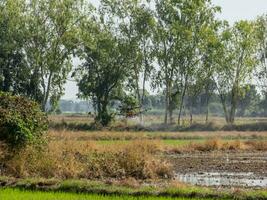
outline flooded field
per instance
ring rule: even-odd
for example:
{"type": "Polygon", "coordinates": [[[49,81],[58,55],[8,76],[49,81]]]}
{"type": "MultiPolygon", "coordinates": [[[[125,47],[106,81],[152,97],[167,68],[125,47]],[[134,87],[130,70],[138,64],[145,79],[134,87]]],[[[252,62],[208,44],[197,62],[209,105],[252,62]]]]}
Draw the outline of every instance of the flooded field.
{"type": "Polygon", "coordinates": [[[193,173],[189,174],[177,174],[175,175],[175,179],[184,183],[185,183],[202,186],[208,186],[227,187],[244,187],[263,188],[267,188],[267,177],[258,177],[256,176],[252,173],[193,173]]]}
{"type": "Polygon", "coordinates": [[[176,173],[175,178],[177,180],[185,183],[202,186],[230,187],[244,187],[263,188],[267,188],[267,152],[263,153],[214,153],[198,154],[178,155],[172,156],[171,160],[174,164],[176,173]]]}

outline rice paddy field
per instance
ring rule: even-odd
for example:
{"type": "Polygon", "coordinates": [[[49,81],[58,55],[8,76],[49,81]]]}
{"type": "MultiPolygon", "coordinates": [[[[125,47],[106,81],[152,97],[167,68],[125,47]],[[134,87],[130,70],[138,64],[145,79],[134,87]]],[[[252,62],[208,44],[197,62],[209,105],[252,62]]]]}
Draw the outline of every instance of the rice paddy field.
{"type": "Polygon", "coordinates": [[[122,200],[120,199],[127,200],[175,200],[200,200],[202,199],[182,198],[176,198],[156,197],[140,197],[120,196],[114,196],[94,195],[79,194],[65,193],[41,192],[36,192],[26,191],[7,189],[3,189],[5,190],[0,190],[0,199],[3,200],[91,200],[89,199],[96,200],[122,200]]]}
{"type": "MultiPolygon", "coordinates": [[[[132,118],[127,125],[117,121],[116,128],[95,130],[87,130],[90,120],[82,116],[50,116],[50,124],[54,125],[49,129],[45,144],[42,149],[29,146],[22,151],[16,153],[11,157],[6,153],[6,149],[0,145],[0,157],[3,161],[0,166],[0,200],[41,199],[48,200],[83,199],[112,200],[120,199],[131,200],[146,199],[151,200],[186,199],[238,199],[242,200],[253,199],[267,199],[267,131],[261,127],[257,130],[260,123],[264,123],[265,119],[251,120],[251,125],[247,125],[248,119],[238,119],[238,123],[244,128],[249,127],[247,131],[241,130],[221,130],[223,119],[215,118],[215,130],[198,130],[198,126],[192,129],[181,131],[167,127],[166,130],[141,128],[137,126],[132,118]]],[[[157,118],[151,118],[152,123],[158,123],[157,118]]]]}

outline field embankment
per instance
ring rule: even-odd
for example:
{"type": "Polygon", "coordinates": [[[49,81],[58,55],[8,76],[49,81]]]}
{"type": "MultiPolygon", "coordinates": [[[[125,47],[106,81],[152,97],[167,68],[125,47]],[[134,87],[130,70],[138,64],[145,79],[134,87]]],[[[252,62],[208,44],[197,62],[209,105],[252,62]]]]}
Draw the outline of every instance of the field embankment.
{"type": "MultiPolygon", "coordinates": [[[[0,190],[0,196],[2,200],[19,200],[24,199],[45,200],[70,200],[68,199],[75,200],[87,199],[102,200],[118,200],[122,199],[127,200],[170,200],[173,198],[169,197],[143,197],[121,196],[111,196],[82,194],[64,193],[43,192],[35,192],[27,191],[13,190],[7,189],[9,190],[0,190]]],[[[176,200],[200,200],[202,199],[194,198],[176,198],[176,200]]]]}
{"type": "Polygon", "coordinates": [[[232,190],[226,189],[216,189],[200,187],[194,187],[172,181],[173,182],[167,182],[163,185],[161,184],[150,186],[147,185],[139,186],[130,185],[131,181],[129,179],[127,184],[122,182],[105,183],[101,182],[81,180],[74,181],[76,180],[59,181],[55,179],[48,180],[42,179],[23,179],[25,180],[2,178],[0,180],[2,187],[0,190],[0,197],[5,200],[10,200],[25,199],[21,197],[39,199],[60,199],[79,198],[77,199],[88,197],[104,200],[121,199],[121,198],[134,200],[150,199],[152,200],[157,199],[167,200],[175,198],[176,199],[192,200],[222,199],[228,200],[232,199],[241,200],[263,200],[267,199],[267,193],[263,190],[254,190],[236,189],[232,190]],[[12,193],[12,196],[7,194],[12,193]]]}

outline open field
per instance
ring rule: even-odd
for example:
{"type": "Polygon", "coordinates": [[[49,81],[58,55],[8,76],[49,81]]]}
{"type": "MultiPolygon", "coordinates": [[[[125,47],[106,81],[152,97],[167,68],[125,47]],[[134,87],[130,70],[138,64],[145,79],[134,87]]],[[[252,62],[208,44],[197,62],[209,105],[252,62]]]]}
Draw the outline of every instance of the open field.
{"type": "Polygon", "coordinates": [[[168,140],[172,141],[177,140],[183,141],[184,140],[194,141],[201,140],[213,139],[236,140],[267,140],[267,131],[260,131],[262,132],[252,131],[241,132],[239,131],[215,131],[211,132],[207,131],[180,132],[156,131],[157,132],[137,131],[130,131],[132,132],[124,131],[109,131],[105,130],[101,131],[80,131],[58,130],[49,130],[49,136],[54,140],[66,140],[64,139],[79,141],[86,141],[90,140],[95,141],[114,141],[119,140],[117,141],[138,140],[168,140]]]}
{"type": "Polygon", "coordinates": [[[212,0],[0,0],[0,200],[120,200],[267,200],[267,11],[267,0],[249,1],[236,0],[231,2],[212,0]]]}
{"type": "MultiPolygon", "coordinates": [[[[84,124],[82,123],[88,124],[93,122],[94,120],[93,118],[88,116],[85,113],[84,115],[80,114],[64,114],[60,115],[50,115],[49,118],[51,122],[58,123],[66,122],[67,123],[75,123],[84,124]]],[[[240,124],[259,123],[267,123],[267,118],[261,117],[236,117],[235,122],[235,124],[240,125],[240,124]]],[[[162,124],[164,121],[164,116],[150,115],[144,115],[144,124],[148,126],[150,126],[154,124],[162,124]]],[[[212,116],[210,118],[210,122],[213,122],[214,124],[222,126],[226,124],[225,120],[226,119],[222,117],[212,116]]],[[[205,116],[194,116],[193,121],[193,123],[203,124],[207,123],[205,121],[205,116]]],[[[139,119],[137,118],[131,118],[127,120],[127,125],[132,125],[139,124],[139,119]]],[[[189,117],[183,117],[182,120],[183,121],[183,125],[186,125],[189,121],[189,117]]],[[[120,119],[116,120],[119,121],[123,124],[125,121],[120,119]]]]}
{"type": "MultiPolygon", "coordinates": [[[[267,150],[267,145],[266,132],[194,132],[190,133],[172,132],[167,133],[163,132],[111,132],[107,131],[97,132],[86,132],[60,131],[50,130],[48,136],[46,146],[41,149],[37,149],[30,147],[18,153],[11,159],[6,160],[0,167],[0,175],[22,178],[35,178],[40,177],[45,179],[50,178],[66,179],[113,180],[122,180],[130,178],[137,180],[142,180],[140,184],[147,179],[154,180],[170,180],[176,177],[177,181],[183,182],[182,176],[188,176],[194,174],[219,173],[222,177],[224,173],[252,173],[247,179],[254,180],[262,179],[264,181],[259,185],[251,184],[245,185],[237,183],[233,186],[248,187],[258,187],[263,188],[267,187],[267,183],[265,183],[267,164],[265,157],[267,150]]],[[[191,184],[207,185],[204,183],[184,181],[191,184]]],[[[231,187],[232,185],[226,183],[225,187],[231,187]]],[[[2,148],[2,156],[6,153],[2,148]]]]}
{"type": "MultiPolygon", "coordinates": [[[[164,125],[163,122],[164,121],[163,117],[151,115],[145,115],[141,126],[138,118],[131,118],[127,120],[118,118],[108,127],[107,126],[104,130],[119,131],[145,131],[154,132],[161,131],[174,132],[181,131],[185,132],[200,131],[244,131],[267,131],[267,118],[256,117],[254,118],[236,118],[235,125],[227,125],[223,117],[211,117],[209,123],[206,123],[203,116],[196,116],[191,124],[188,118],[182,118],[182,124],[179,126],[175,123],[171,125],[164,125]]],[[[82,131],[89,130],[93,131],[98,130],[103,130],[103,128],[93,125],[94,119],[85,115],[65,115],[49,115],[50,127],[54,129],[60,130],[64,129],[77,131],[78,130],[82,131]]]]}
{"type": "MultiPolygon", "coordinates": [[[[123,130],[117,131],[108,129],[80,131],[76,130],[50,128],[47,135],[46,143],[41,149],[30,146],[12,156],[8,155],[4,147],[0,146],[0,157],[3,161],[0,165],[0,176],[9,177],[0,179],[0,185],[6,188],[43,190],[53,192],[70,192],[85,193],[81,195],[62,193],[42,193],[22,192],[18,190],[2,190],[0,194],[9,200],[8,193],[12,193],[15,199],[25,198],[30,199],[96,199],[105,200],[121,198],[115,195],[123,195],[123,199],[142,199],[146,196],[153,199],[159,196],[164,200],[173,197],[189,199],[193,197],[199,199],[266,199],[267,177],[267,131],[261,131],[188,131],[145,131],[123,130]],[[114,196],[101,196],[110,194],[114,196]]],[[[85,118],[76,117],[71,116],[68,123],[75,123],[79,126],[84,123],[88,123],[85,118]]],[[[55,123],[61,123],[59,118],[55,118],[55,123]]]]}

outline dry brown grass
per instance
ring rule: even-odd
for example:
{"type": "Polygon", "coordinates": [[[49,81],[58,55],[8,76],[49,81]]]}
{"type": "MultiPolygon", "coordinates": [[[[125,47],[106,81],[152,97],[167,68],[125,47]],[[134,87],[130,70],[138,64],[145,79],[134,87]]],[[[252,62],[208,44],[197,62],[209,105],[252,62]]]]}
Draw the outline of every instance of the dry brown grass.
{"type": "Polygon", "coordinates": [[[209,152],[210,151],[230,150],[245,150],[246,147],[245,146],[243,143],[237,140],[238,141],[228,141],[226,142],[219,139],[212,139],[214,140],[209,140],[202,144],[195,145],[195,149],[199,151],[209,152]]]}
{"type": "MultiPolygon", "coordinates": [[[[125,181],[125,184],[136,185],[136,183],[129,183],[134,179],[149,179],[166,178],[172,176],[172,167],[169,162],[163,159],[161,155],[165,153],[188,153],[201,152],[224,151],[267,151],[267,141],[252,140],[248,141],[235,140],[227,141],[218,138],[210,139],[202,143],[192,143],[179,146],[163,144],[160,139],[167,136],[176,138],[193,137],[195,133],[155,133],[154,136],[144,132],[139,133],[129,132],[90,132],[50,131],[48,145],[42,148],[35,148],[30,146],[20,152],[15,154],[11,157],[6,152],[8,151],[0,144],[0,164],[5,163],[0,166],[0,176],[29,177],[54,178],[65,179],[77,179],[81,178],[90,179],[106,179],[113,178],[125,181]],[[126,143],[111,143],[107,145],[97,142],[102,139],[107,140],[130,140],[126,143]]],[[[205,132],[198,132],[197,137],[209,138],[210,134],[205,132]]],[[[257,133],[252,132],[250,133],[243,133],[251,136],[257,133]]],[[[221,132],[215,132],[212,136],[220,135],[221,132]]],[[[228,133],[233,136],[237,133],[228,133]]]]}
{"type": "Polygon", "coordinates": [[[178,147],[168,147],[166,148],[169,153],[185,153],[204,152],[225,151],[235,151],[233,152],[240,151],[267,151],[267,141],[239,141],[241,140],[226,141],[219,139],[210,139],[203,143],[191,143],[187,145],[178,147]]]}
{"type": "Polygon", "coordinates": [[[252,149],[259,151],[267,151],[267,141],[247,141],[246,144],[250,146],[251,146],[252,149]]]}
{"type": "Polygon", "coordinates": [[[72,179],[84,178],[89,179],[105,179],[110,178],[123,179],[127,178],[144,179],[153,179],[170,177],[172,174],[172,167],[168,162],[163,160],[156,155],[159,150],[160,152],[160,145],[155,141],[134,141],[128,144],[114,145],[110,145],[106,147],[102,145],[98,145],[93,142],[88,141],[82,142],[67,140],[61,141],[51,141],[45,149],[37,149],[33,147],[28,147],[24,150],[14,155],[11,159],[5,160],[5,167],[2,175],[7,175],[17,177],[34,177],[49,178],[72,179]]]}

